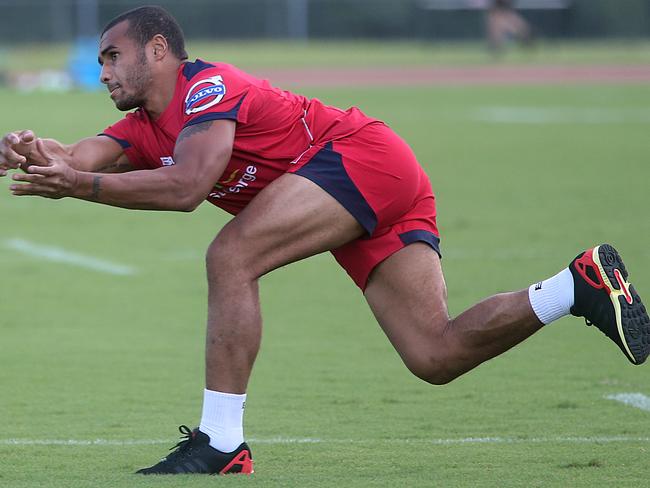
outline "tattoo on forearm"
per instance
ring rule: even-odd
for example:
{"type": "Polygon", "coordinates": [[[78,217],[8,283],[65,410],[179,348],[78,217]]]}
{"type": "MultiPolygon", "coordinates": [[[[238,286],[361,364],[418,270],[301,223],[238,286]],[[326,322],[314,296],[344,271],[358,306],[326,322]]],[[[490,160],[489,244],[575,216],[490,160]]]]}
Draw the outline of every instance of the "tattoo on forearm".
{"type": "Polygon", "coordinates": [[[195,134],[209,130],[209,129],[214,121],[208,121],[193,125],[192,125],[183,129],[176,140],[176,144],[178,144],[185,139],[190,137],[195,134]]]}
{"type": "Polygon", "coordinates": [[[92,191],[90,198],[93,200],[97,200],[99,196],[101,189],[101,182],[102,176],[94,176],[93,178],[92,191]]]}

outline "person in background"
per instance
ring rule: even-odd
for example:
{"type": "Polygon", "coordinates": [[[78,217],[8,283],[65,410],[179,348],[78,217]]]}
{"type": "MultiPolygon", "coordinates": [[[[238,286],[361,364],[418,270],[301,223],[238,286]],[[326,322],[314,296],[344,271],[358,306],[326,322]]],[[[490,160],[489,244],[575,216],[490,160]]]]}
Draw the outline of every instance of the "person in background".
{"type": "Polygon", "coordinates": [[[532,43],[533,37],[532,29],[529,23],[515,10],[512,0],[492,0],[487,12],[486,19],[486,31],[489,49],[495,55],[501,54],[504,50],[507,43],[511,40],[513,40],[528,46],[532,43]]]}

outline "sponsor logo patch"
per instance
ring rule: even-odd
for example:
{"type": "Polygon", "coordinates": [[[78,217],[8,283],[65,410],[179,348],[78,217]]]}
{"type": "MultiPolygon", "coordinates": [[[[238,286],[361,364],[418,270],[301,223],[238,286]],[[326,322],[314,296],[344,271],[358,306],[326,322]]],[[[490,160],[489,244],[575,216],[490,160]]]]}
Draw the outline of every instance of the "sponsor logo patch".
{"type": "Polygon", "coordinates": [[[233,171],[227,179],[219,181],[215,186],[209,196],[209,198],[218,199],[225,197],[230,194],[239,193],[246,189],[251,184],[257,180],[258,167],[252,164],[248,164],[245,168],[241,168],[243,171],[239,177],[240,169],[233,171]]]}
{"type": "Polygon", "coordinates": [[[217,104],[222,100],[226,93],[226,87],[221,76],[218,75],[196,82],[189,90],[185,100],[185,113],[189,115],[203,111],[217,104]]]}
{"type": "Polygon", "coordinates": [[[163,165],[164,166],[171,166],[175,164],[175,162],[172,157],[168,156],[163,156],[165,157],[160,157],[161,162],[163,165]]]}

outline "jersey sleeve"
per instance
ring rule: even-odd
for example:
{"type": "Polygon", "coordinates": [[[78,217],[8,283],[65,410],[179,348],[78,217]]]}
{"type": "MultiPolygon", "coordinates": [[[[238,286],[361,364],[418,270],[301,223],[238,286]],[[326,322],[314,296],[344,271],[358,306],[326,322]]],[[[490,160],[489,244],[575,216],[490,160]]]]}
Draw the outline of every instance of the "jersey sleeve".
{"type": "Polygon", "coordinates": [[[108,127],[98,135],[108,137],[116,141],[122,148],[128,159],[130,164],[136,169],[146,169],[147,165],[143,156],[136,146],[137,136],[138,132],[136,126],[136,114],[130,113],[124,118],[112,125],[108,127]]]}
{"type": "Polygon", "coordinates": [[[247,115],[247,98],[250,89],[251,83],[246,74],[228,65],[207,68],[201,71],[190,79],[184,91],[183,104],[183,128],[206,121],[227,119],[242,123],[246,123],[247,115]]]}

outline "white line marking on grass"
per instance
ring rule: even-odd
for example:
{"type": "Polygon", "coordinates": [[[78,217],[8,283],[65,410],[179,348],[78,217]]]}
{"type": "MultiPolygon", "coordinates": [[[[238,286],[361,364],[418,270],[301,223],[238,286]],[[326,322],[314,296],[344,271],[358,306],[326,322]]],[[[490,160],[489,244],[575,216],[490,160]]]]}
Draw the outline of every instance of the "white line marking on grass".
{"type": "Polygon", "coordinates": [[[607,399],[614,400],[633,407],[641,409],[641,410],[650,411],[650,397],[640,393],[620,393],[618,394],[612,394],[605,397],[607,399]]]}
{"type": "Polygon", "coordinates": [[[600,437],[540,437],[524,438],[502,437],[484,437],[413,439],[329,439],[307,438],[290,438],[250,439],[250,442],[265,444],[291,444],[295,443],[332,444],[342,444],[346,443],[359,444],[422,444],[445,445],[480,444],[517,444],[540,443],[601,443],[624,442],[650,442],[650,437],[606,436],[600,437]]]}
{"type": "Polygon", "coordinates": [[[478,121],[492,123],[552,124],[593,124],[650,123],[650,109],[637,109],[595,108],[575,107],[520,107],[494,106],[480,108],[471,114],[471,118],[478,121]]]}
{"type": "Polygon", "coordinates": [[[92,440],[68,439],[0,439],[0,445],[29,446],[90,446],[94,445],[99,446],[117,446],[140,445],[148,445],[167,444],[172,442],[169,440],[120,440],[98,439],[92,440]]]}
{"type": "MultiPolygon", "coordinates": [[[[650,437],[606,436],[600,437],[544,437],[522,438],[500,437],[484,437],[415,439],[330,439],[308,438],[290,438],[280,437],[263,439],[251,438],[246,441],[254,444],[284,445],[289,444],[416,444],[445,445],[488,444],[522,444],[565,443],[590,444],[611,443],[650,442],[650,437]]],[[[0,439],[0,445],[19,446],[120,446],[145,445],[173,444],[176,440],[152,439],[132,439],[122,440],[100,439],[90,440],[68,439],[0,439]]]]}
{"type": "Polygon", "coordinates": [[[38,244],[23,239],[15,238],[5,240],[3,245],[7,248],[26,255],[43,259],[50,261],[68,264],[105,273],[116,275],[131,275],[136,273],[135,268],[105,260],[68,251],[57,247],[38,244]]]}

